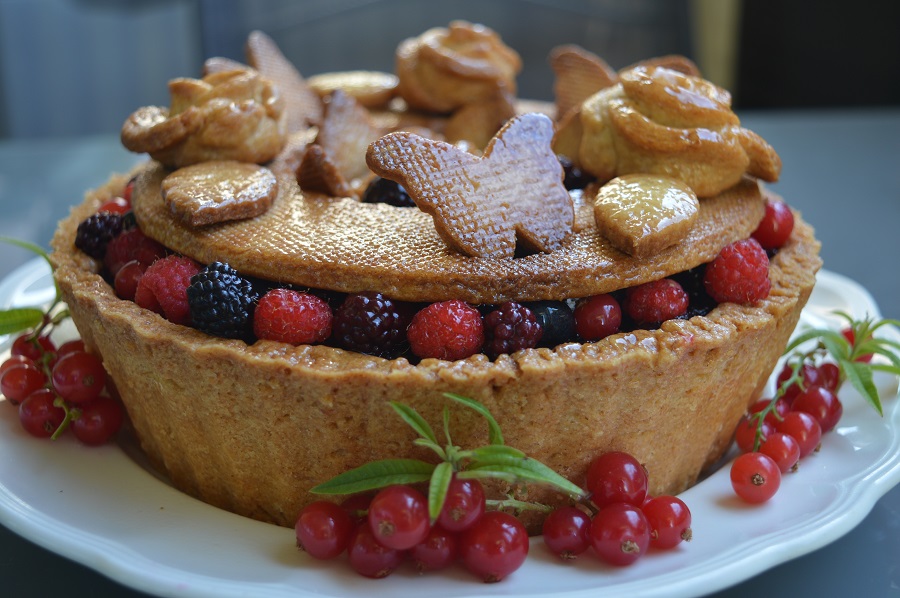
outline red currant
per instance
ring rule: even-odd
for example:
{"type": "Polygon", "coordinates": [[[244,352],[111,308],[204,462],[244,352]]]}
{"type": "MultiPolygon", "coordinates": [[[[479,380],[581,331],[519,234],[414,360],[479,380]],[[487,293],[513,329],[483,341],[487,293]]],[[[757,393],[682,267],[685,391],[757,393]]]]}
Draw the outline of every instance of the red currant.
{"type": "Polygon", "coordinates": [[[339,505],[347,511],[352,521],[356,524],[360,524],[366,520],[369,506],[375,493],[366,492],[366,493],[353,494],[343,500],[339,505]]]}
{"type": "Polygon", "coordinates": [[[51,375],[51,382],[57,393],[69,402],[78,404],[90,401],[98,397],[106,384],[106,373],[99,358],[92,354],[84,352],[75,352],[67,355],[54,366],[51,375]]]}
{"type": "Polygon", "coordinates": [[[648,550],[651,535],[649,523],[639,506],[619,502],[610,504],[600,509],[593,519],[590,531],[591,543],[596,553],[603,561],[616,566],[625,566],[634,562],[648,550]]]}
{"type": "Polygon", "coordinates": [[[33,367],[37,367],[37,364],[31,359],[23,355],[12,355],[1,364],[0,365],[0,377],[9,369],[18,365],[28,365],[33,367]]]}
{"type": "Polygon", "coordinates": [[[349,565],[360,575],[371,578],[383,578],[389,575],[401,565],[405,557],[404,551],[386,547],[377,540],[369,525],[364,524],[357,526],[350,540],[347,550],[349,565]]]}
{"type": "MultiPolygon", "coordinates": [[[[855,331],[851,328],[845,328],[841,331],[842,334],[852,347],[856,345],[855,331]]],[[[873,357],[873,353],[860,355],[854,359],[856,361],[866,363],[870,362],[873,357]]]]}
{"type": "MultiPolygon", "coordinates": [[[[770,411],[765,417],[764,420],[774,427],[790,410],[790,406],[786,400],[780,398],[775,406],[774,412],[770,411]]],[[[757,400],[749,409],[748,413],[752,415],[760,412],[767,408],[773,399],[767,398],[757,400]]]]}
{"type": "Polygon", "coordinates": [[[809,388],[797,396],[792,404],[792,410],[808,413],[817,419],[820,425],[823,434],[834,429],[842,416],[843,410],[842,403],[834,392],[825,387],[816,385],[809,388]]]}
{"type": "Polygon", "coordinates": [[[460,555],[466,569],[485,582],[498,582],[519,568],[525,561],[529,548],[529,541],[527,531],[520,521],[511,515],[501,511],[488,511],[471,527],[460,535],[459,542],[460,555]]]}
{"type": "Polygon", "coordinates": [[[578,303],[574,311],[575,325],[577,334],[586,341],[596,341],[618,332],[621,324],[622,312],[619,302],[611,295],[603,294],[587,298],[578,303]]]}
{"type": "Polygon", "coordinates": [[[114,197],[103,204],[98,208],[97,212],[107,212],[119,214],[124,214],[131,210],[131,206],[123,197],[114,197]]]}
{"type": "Polygon", "coordinates": [[[125,300],[134,301],[138,286],[144,273],[145,269],[136,259],[128,262],[119,269],[114,277],[114,288],[117,297],[125,300]]]}
{"type": "Polygon", "coordinates": [[[10,366],[0,377],[0,391],[12,404],[17,404],[31,394],[45,386],[47,379],[43,371],[36,366],[25,363],[10,366]]]}
{"type": "Polygon", "coordinates": [[[35,337],[33,334],[27,333],[16,338],[11,348],[11,355],[22,355],[31,359],[36,363],[40,363],[45,353],[55,353],[56,349],[55,344],[45,335],[35,337]]]}
{"type": "Polygon", "coordinates": [[[782,473],[787,473],[792,471],[796,471],[799,465],[800,455],[800,444],[791,436],[782,432],[774,432],[759,446],[759,452],[765,454],[774,460],[782,473]]]}
{"type": "MultiPolygon", "coordinates": [[[[796,396],[805,389],[820,383],[820,378],[821,374],[820,370],[810,363],[805,363],[801,365],[798,373],[802,382],[793,382],[785,390],[781,398],[786,401],[789,407],[796,396]]],[[[793,369],[791,364],[785,364],[777,379],[777,384],[779,388],[793,376],[793,369]]]]}
{"type": "Polygon", "coordinates": [[[741,452],[752,452],[756,447],[757,432],[760,431],[760,442],[764,441],[774,430],[774,426],[765,418],[761,421],[756,417],[744,417],[739,423],[735,431],[735,442],[741,452]]]}
{"type": "Polygon", "coordinates": [[[841,382],[841,378],[840,369],[837,364],[830,362],[823,362],[818,367],[820,375],[820,384],[833,392],[838,392],[841,382]]]}
{"type": "Polygon", "coordinates": [[[317,559],[332,559],[342,554],[349,544],[354,525],[349,513],[339,505],[326,501],[315,501],[302,509],[295,523],[295,532],[298,547],[317,559]]]}
{"type": "Polygon", "coordinates": [[[744,501],[755,504],[767,501],[777,492],[781,481],[781,470],[772,458],[760,452],[752,452],[743,454],[736,458],[731,467],[730,474],[732,485],[735,492],[744,501]]]}
{"type": "Polygon", "coordinates": [[[486,502],[483,487],[478,480],[470,479],[460,479],[454,476],[448,488],[445,501],[437,521],[438,525],[449,531],[458,532],[465,530],[472,525],[484,514],[486,502]]]}
{"type": "Polygon", "coordinates": [[[642,510],[650,526],[651,546],[662,549],[672,548],[683,541],[690,541],[692,537],[691,523],[692,519],[690,510],[684,502],[676,496],[664,496],[654,497],[643,504],[642,510]]]}
{"type": "Polygon", "coordinates": [[[638,506],[644,502],[648,489],[648,477],[647,473],[639,461],[632,456],[624,452],[612,451],[603,454],[595,458],[588,467],[586,479],[586,488],[591,494],[591,499],[599,508],[611,503],[622,502],[638,506]]]}
{"type": "Polygon", "coordinates": [[[572,506],[563,506],[555,509],[548,515],[543,524],[542,531],[544,543],[551,552],[562,559],[566,560],[573,559],[588,549],[590,545],[590,534],[591,519],[584,511],[572,506]]]}
{"type": "Polygon", "coordinates": [[[368,523],[377,541],[387,547],[399,550],[406,550],[423,541],[429,532],[430,524],[427,499],[417,490],[409,486],[395,485],[380,490],[371,501],[368,511],[368,523]]]}
{"type": "Polygon", "coordinates": [[[53,435],[63,422],[65,418],[65,411],[53,403],[58,396],[49,389],[43,388],[32,393],[19,404],[19,417],[22,427],[33,436],[41,438],[48,438],[53,435]]]}
{"type": "Polygon", "coordinates": [[[781,247],[788,241],[794,226],[794,216],[789,207],[782,201],[767,199],[765,207],[765,215],[756,230],[752,233],[752,237],[756,239],[764,249],[776,249],[781,247]]]}
{"type": "Polygon", "coordinates": [[[800,455],[801,459],[809,455],[819,447],[821,440],[822,432],[821,427],[816,419],[812,416],[804,412],[797,411],[793,411],[784,416],[783,420],[776,425],[776,431],[785,433],[791,436],[797,441],[800,446],[800,455]]]}
{"type": "Polygon", "coordinates": [[[425,539],[410,550],[410,557],[414,565],[419,572],[436,571],[448,567],[456,561],[458,554],[458,542],[457,535],[438,526],[434,526],[425,539]]]}
{"type": "Polygon", "coordinates": [[[75,339],[67,341],[60,345],[56,353],[59,359],[71,353],[80,352],[85,352],[86,348],[83,339],[75,339]]]}
{"type": "Polygon", "coordinates": [[[98,446],[106,443],[118,432],[122,425],[124,418],[123,407],[115,400],[104,396],[100,396],[88,402],[79,404],[81,414],[72,421],[71,428],[75,437],[84,444],[91,446],[98,446]]]}

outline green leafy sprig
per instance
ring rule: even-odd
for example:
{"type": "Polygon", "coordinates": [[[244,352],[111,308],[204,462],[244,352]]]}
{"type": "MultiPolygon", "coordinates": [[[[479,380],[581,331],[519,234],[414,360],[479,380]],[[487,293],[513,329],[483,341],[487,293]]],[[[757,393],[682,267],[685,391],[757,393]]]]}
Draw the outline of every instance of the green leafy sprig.
{"type": "MultiPolygon", "coordinates": [[[[450,431],[450,410],[446,405],[443,410],[443,428],[445,444],[441,445],[431,425],[414,408],[399,402],[391,402],[390,406],[418,435],[413,444],[431,449],[440,459],[437,464],[417,459],[388,459],[371,462],[343,473],[313,488],[312,493],[332,495],[344,495],[374,490],[396,484],[428,483],[428,497],[429,515],[434,522],[443,508],[449,486],[454,475],[461,479],[497,479],[513,483],[535,483],[554,487],[576,500],[586,500],[586,492],[539,461],[529,457],[521,451],[506,445],[499,425],[487,408],[475,400],[453,393],[443,394],[457,404],[476,412],[487,422],[489,444],[475,449],[463,449],[453,443],[450,431]]],[[[510,499],[490,502],[493,508],[507,508],[549,510],[545,505],[510,499]]]]}
{"type": "Polygon", "coordinates": [[[753,415],[756,432],[754,450],[758,450],[763,438],[763,421],[771,412],[777,420],[782,419],[777,410],[777,402],[784,396],[788,389],[796,384],[801,390],[805,391],[802,369],[805,364],[815,364],[830,360],[838,366],[840,375],[839,386],[847,381],[883,417],[883,408],[877,388],[874,383],[874,372],[881,371],[900,376],[900,343],[876,334],[884,325],[900,326],[900,321],[892,319],[875,319],[867,316],[859,321],[844,311],[835,311],[836,315],[847,323],[840,331],[829,328],[814,328],[797,335],[786,347],[783,355],[788,355],[787,365],[791,368],[791,374],[780,382],[772,399],[766,407],[753,415]],[[876,356],[883,356],[888,363],[869,361],[876,356]],[[814,341],[814,346],[802,351],[801,346],[814,341]]]}
{"type": "MultiPolygon", "coordinates": [[[[53,301],[47,309],[35,306],[9,308],[4,310],[0,310],[0,335],[11,334],[31,330],[34,341],[50,327],[57,325],[67,318],[69,314],[63,303],[61,293],[58,285],[54,279],[55,294],[53,301]]],[[[7,237],[0,236],[0,242],[11,244],[32,252],[43,258],[52,269],[52,265],[48,253],[41,247],[29,242],[7,237]]]]}

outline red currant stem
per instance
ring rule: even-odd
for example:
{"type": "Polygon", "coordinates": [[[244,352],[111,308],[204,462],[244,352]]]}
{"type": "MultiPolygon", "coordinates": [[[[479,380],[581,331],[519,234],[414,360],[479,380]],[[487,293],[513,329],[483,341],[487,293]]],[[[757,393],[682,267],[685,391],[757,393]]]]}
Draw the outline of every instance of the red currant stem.
{"type": "Polygon", "coordinates": [[[67,430],[71,423],[74,420],[81,416],[81,410],[77,408],[69,407],[61,397],[58,397],[54,399],[53,405],[64,410],[65,415],[63,420],[61,423],[51,436],[51,440],[56,440],[67,430]]]}
{"type": "MultiPolygon", "coordinates": [[[[67,309],[62,310],[53,316],[50,323],[54,326],[57,326],[71,316],[71,312],[67,309]]],[[[52,311],[52,307],[48,312],[52,311]]]]}
{"type": "Polygon", "coordinates": [[[510,498],[504,499],[486,499],[486,505],[489,509],[496,510],[513,509],[519,511],[524,511],[528,510],[549,513],[553,511],[554,507],[540,503],[524,501],[510,498]]]}

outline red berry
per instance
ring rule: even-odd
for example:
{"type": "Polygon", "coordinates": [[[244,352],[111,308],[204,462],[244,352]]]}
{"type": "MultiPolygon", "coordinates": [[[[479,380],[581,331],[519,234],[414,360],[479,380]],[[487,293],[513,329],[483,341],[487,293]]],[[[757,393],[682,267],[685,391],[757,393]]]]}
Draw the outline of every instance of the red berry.
{"type": "Polygon", "coordinates": [[[376,540],[384,546],[398,550],[406,550],[423,541],[429,532],[430,524],[427,499],[417,490],[409,486],[395,485],[380,490],[371,501],[368,511],[368,522],[376,540]]]}
{"type": "Polygon", "coordinates": [[[62,345],[60,345],[57,351],[57,356],[59,360],[70,353],[81,352],[86,352],[86,347],[84,341],[81,339],[75,339],[64,342],[62,345]]]}
{"type": "Polygon", "coordinates": [[[31,359],[23,355],[12,355],[1,364],[0,365],[0,377],[9,369],[18,365],[26,365],[34,367],[38,367],[36,363],[31,359]]]}
{"type": "Polygon", "coordinates": [[[781,247],[788,241],[794,226],[794,217],[790,208],[782,201],[767,199],[765,207],[765,213],[756,230],[752,233],[752,237],[757,240],[764,249],[776,249],[781,247]]]}
{"type": "Polygon", "coordinates": [[[412,352],[420,358],[436,358],[450,361],[464,359],[480,351],[484,343],[484,327],[481,315],[474,307],[460,300],[449,300],[431,304],[416,313],[409,326],[407,334],[412,352]]]}
{"type": "Polygon", "coordinates": [[[124,214],[131,210],[131,205],[123,198],[119,197],[115,197],[103,203],[98,209],[97,212],[106,212],[120,214],[124,214]]]}
{"type": "Polygon", "coordinates": [[[65,419],[65,410],[53,404],[58,396],[50,389],[42,388],[32,393],[21,402],[18,408],[20,423],[26,431],[33,436],[41,438],[48,438],[53,435],[65,419]]]}
{"type": "Polygon", "coordinates": [[[166,256],[166,248],[156,241],[148,237],[137,227],[123,232],[111,240],[107,246],[104,258],[104,267],[110,276],[115,277],[121,268],[130,262],[137,261],[144,271],[156,261],[166,256]]]}
{"type": "Polygon", "coordinates": [[[404,551],[386,547],[377,541],[369,525],[363,524],[358,526],[351,537],[347,550],[349,564],[356,572],[363,576],[376,579],[388,576],[402,564],[405,556],[404,551]]]}
{"type": "MultiPolygon", "coordinates": [[[[788,401],[780,397],[775,407],[774,412],[770,411],[765,417],[765,421],[774,427],[777,423],[790,409],[788,401]]],[[[748,414],[752,415],[760,412],[768,407],[772,400],[768,398],[757,400],[748,410],[748,414]]]]}
{"type": "Polygon", "coordinates": [[[529,541],[527,531],[521,522],[510,514],[500,511],[489,511],[482,516],[477,523],[461,534],[459,538],[459,550],[465,569],[487,583],[500,581],[519,568],[525,561],[529,548],[529,541]]]}
{"type": "Polygon", "coordinates": [[[418,572],[435,571],[443,569],[451,565],[456,561],[458,554],[458,542],[457,535],[438,526],[434,526],[425,539],[410,550],[410,557],[418,572]]]}
{"type": "Polygon", "coordinates": [[[530,309],[516,302],[504,302],[496,309],[487,314],[484,319],[485,343],[484,352],[493,359],[502,354],[510,354],[520,350],[536,347],[541,340],[543,329],[530,309]]]}
{"type": "Polygon", "coordinates": [[[190,308],[187,295],[187,289],[190,284],[191,277],[198,273],[202,267],[190,258],[175,255],[171,255],[155,262],[146,270],[138,285],[135,296],[135,302],[141,307],[161,314],[168,320],[177,324],[187,325],[190,321],[190,308]]]}
{"type": "Polygon", "coordinates": [[[830,362],[823,362],[818,367],[820,384],[833,392],[838,392],[841,382],[841,375],[839,366],[837,364],[830,362]]]}
{"type": "Polygon", "coordinates": [[[36,366],[25,363],[18,363],[8,368],[0,377],[0,391],[13,405],[17,404],[33,393],[45,386],[47,382],[46,374],[36,366]]]}
{"type": "Polygon", "coordinates": [[[639,461],[632,456],[624,452],[612,451],[603,454],[595,458],[588,467],[586,478],[586,488],[591,494],[591,499],[599,508],[611,503],[621,502],[637,506],[643,504],[648,491],[648,478],[647,473],[639,461]]]}
{"type": "Polygon", "coordinates": [[[297,345],[320,343],[325,341],[331,333],[333,316],[331,308],[324,300],[314,295],[286,289],[273,289],[264,295],[259,301],[253,316],[253,328],[255,336],[260,339],[271,340],[297,345]]]}
{"type": "Polygon", "coordinates": [[[765,442],[760,445],[759,452],[767,455],[775,461],[782,473],[787,473],[795,470],[799,467],[800,453],[800,445],[793,437],[785,433],[776,431],[769,435],[765,442]]]}
{"type": "Polygon", "coordinates": [[[87,402],[97,398],[104,388],[106,383],[106,372],[100,359],[92,354],[84,352],[75,352],[67,355],[57,362],[51,373],[51,380],[53,387],[59,395],[69,402],[78,404],[87,402]]]}
{"type": "Polygon", "coordinates": [[[454,476],[449,485],[443,507],[437,520],[437,524],[449,531],[460,532],[472,526],[485,512],[486,502],[482,484],[478,480],[470,479],[460,479],[454,476]]]}
{"type": "Polygon", "coordinates": [[[771,286],[768,274],[769,264],[768,257],[765,251],[755,239],[752,238],[735,242],[723,248],[717,257],[705,267],[704,284],[709,295],[718,303],[729,302],[744,304],[754,303],[767,297],[771,286]]]}
{"type": "Polygon", "coordinates": [[[125,300],[134,301],[137,290],[145,269],[136,259],[121,267],[115,275],[114,280],[114,289],[117,297],[125,300]]]}
{"type": "MultiPolygon", "coordinates": [[[[853,329],[848,327],[849,328],[844,328],[841,332],[842,334],[850,344],[852,348],[855,348],[856,343],[855,332],[853,329]]],[[[873,354],[869,353],[870,354],[864,354],[857,356],[854,360],[859,362],[866,363],[870,362],[873,358],[873,354]]]]}
{"type": "Polygon", "coordinates": [[[590,536],[591,518],[583,511],[573,506],[563,506],[555,509],[548,515],[543,524],[542,529],[544,543],[551,552],[563,560],[568,560],[576,558],[590,547],[590,536]]]}
{"type": "Polygon", "coordinates": [[[682,500],[676,497],[663,495],[653,498],[644,503],[642,510],[650,526],[651,546],[663,549],[672,548],[683,541],[690,541],[692,537],[691,523],[692,519],[690,510],[682,500]]]}
{"type": "Polygon", "coordinates": [[[622,312],[620,304],[611,294],[601,294],[590,297],[579,302],[574,310],[575,324],[577,334],[586,341],[596,341],[618,332],[621,326],[622,312]]]}
{"type": "Polygon", "coordinates": [[[759,429],[760,421],[757,417],[744,417],[739,423],[735,431],[735,442],[741,452],[750,452],[757,449],[756,444],[757,436],[762,443],[774,430],[774,425],[764,418],[761,423],[761,430],[759,429]]]}
{"type": "Polygon", "coordinates": [[[87,403],[78,405],[82,413],[72,421],[71,428],[75,437],[84,444],[91,446],[98,446],[104,444],[114,437],[121,427],[124,419],[123,409],[119,402],[109,397],[101,396],[87,403]]]}
{"type": "Polygon", "coordinates": [[[816,450],[820,445],[822,433],[821,427],[816,419],[807,413],[799,411],[792,411],[784,416],[784,419],[776,425],[776,431],[788,434],[794,438],[800,446],[800,455],[801,459],[807,456],[816,450]]]}
{"type": "Polygon", "coordinates": [[[366,492],[366,493],[353,494],[343,500],[339,505],[347,512],[354,524],[358,524],[363,523],[366,519],[369,506],[375,493],[366,492]]]}
{"type": "MultiPolygon", "coordinates": [[[[822,370],[807,362],[801,365],[798,373],[800,381],[795,381],[785,388],[781,398],[790,407],[797,396],[804,390],[821,383],[822,370]]],[[[793,364],[787,363],[783,368],[777,379],[778,388],[781,388],[793,375],[793,364]]]]}
{"type": "Polygon", "coordinates": [[[815,385],[810,387],[795,398],[791,406],[792,410],[808,413],[817,419],[823,433],[831,431],[838,424],[843,412],[842,403],[834,392],[822,386],[815,385]]]}
{"type": "Polygon", "coordinates": [[[317,559],[332,559],[343,553],[349,544],[354,529],[354,525],[349,513],[339,505],[326,501],[315,501],[302,509],[295,524],[295,532],[298,547],[317,559]]]}
{"type": "Polygon", "coordinates": [[[30,332],[16,337],[10,350],[11,355],[21,355],[27,357],[36,363],[41,363],[42,359],[45,354],[56,352],[56,347],[52,340],[46,335],[36,336],[30,332]]]}
{"type": "Polygon", "coordinates": [[[743,454],[736,458],[731,467],[730,474],[733,488],[737,495],[746,502],[757,504],[769,500],[778,490],[781,480],[781,471],[775,461],[767,455],[759,452],[751,452],[743,454]]]}
{"type": "Polygon", "coordinates": [[[593,519],[590,531],[591,543],[596,553],[603,561],[616,566],[625,566],[634,562],[648,550],[651,535],[649,522],[639,506],[623,503],[612,503],[600,509],[593,519]]]}
{"type": "Polygon", "coordinates": [[[627,289],[625,295],[624,308],[629,317],[640,325],[655,325],[661,322],[679,317],[686,313],[689,301],[688,295],[679,283],[667,278],[646,283],[627,289]]]}

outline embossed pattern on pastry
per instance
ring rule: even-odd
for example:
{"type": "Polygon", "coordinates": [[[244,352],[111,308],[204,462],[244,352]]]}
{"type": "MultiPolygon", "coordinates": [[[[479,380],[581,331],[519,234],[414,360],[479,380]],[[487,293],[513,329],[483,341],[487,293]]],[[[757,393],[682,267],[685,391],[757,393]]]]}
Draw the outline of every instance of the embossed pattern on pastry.
{"type": "Polygon", "coordinates": [[[734,185],[746,174],[768,181],[777,180],[780,170],[780,160],[774,150],[757,135],[741,127],[738,117],[731,111],[731,97],[728,92],[705,80],[660,67],[639,66],[620,74],[620,82],[592,96],[582,104],[578,126],[557,132],[560,142],[553,145],[559,151],[563,140],[567,152],[577,145],[578,154],[569,158],[602,181],[624,174],[640,172],[667,175],[683,180],[701,197],[712,196],[734,185]]]}
{"type": "Polygon", "coordinates": [[[373,142],[366,154],[366,161],[376,174],[399,182],[422,210],[432,215],[439,235],[455,250],[472,257],[513,258],[516,251],[517,240],[530,250],[548,252],[558,249],[571,232],[574,222],[572,200],[562,183],[563,175],[562,167],[550,147],[553,131],[551,120],[542,114],[526,114],[509,121],[488,145],[482,157],[476,157],[449,144],[406,133],[393,133],[373,142]]]}
{"type": "Polygon", "coordinates": [[[446,114],[466,104],[481,102],[500,95],[516,96],[515,76],[521,69],[521,59],[516,52],[504,44],[494,31],[484,26],[461,21],[452,21],[448,28],[433,28],[416,37],[402,41],[396,50],[395,71],[399,79],[399,93],[411,108],[446,114]]]}
{"type": "Polygon", "coordinates": [[[128,150],[141,153],[146,152],[161,163],[177,168],[209,160],[236,160],[246,162],[262,163],[273,159],[285,145],[287,135],[284,102],[273,84],[253,70],[242,69],[211,73],[202,79],[182,78],[172,80],[169,84],[171,103],[170,108],[152,106],[139,109],[129,116],[121,129],[121,141],[128,150]]]}

